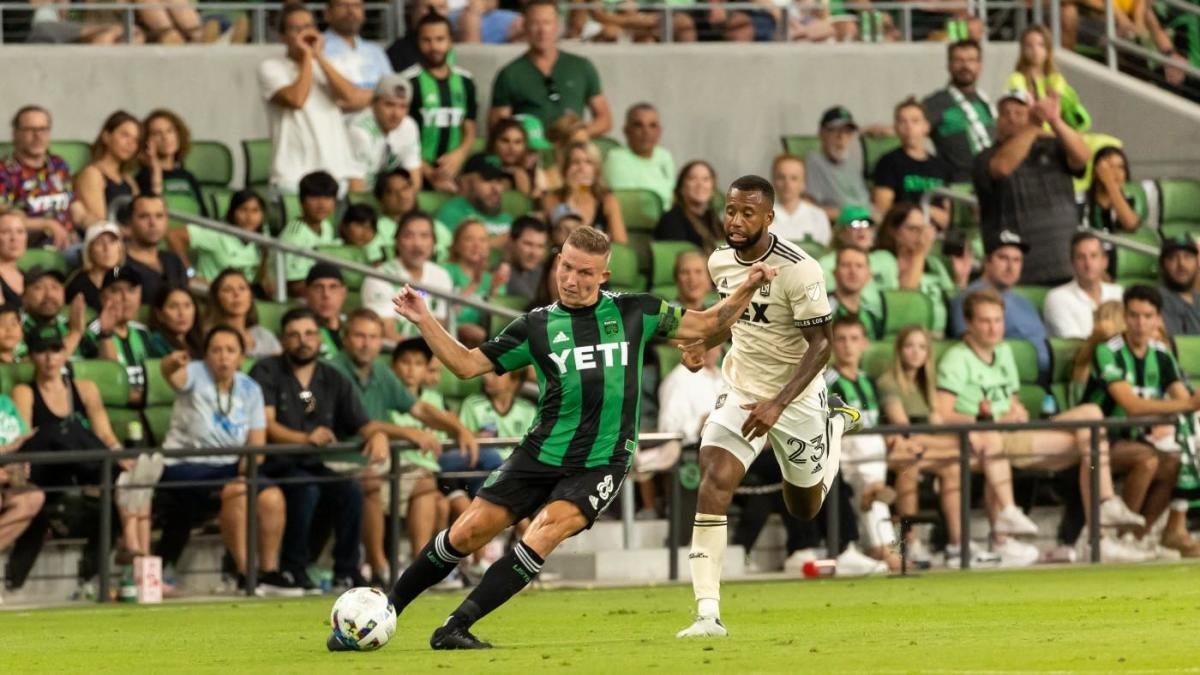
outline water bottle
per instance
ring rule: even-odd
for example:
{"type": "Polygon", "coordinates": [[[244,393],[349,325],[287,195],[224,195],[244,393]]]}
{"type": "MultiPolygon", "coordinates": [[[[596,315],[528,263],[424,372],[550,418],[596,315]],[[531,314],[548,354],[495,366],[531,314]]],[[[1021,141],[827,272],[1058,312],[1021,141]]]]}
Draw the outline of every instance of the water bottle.
{"type": "Polygon", "coordinates": [[[126,440],[123,446],[128,449],[145,448],[144,428],[140,420],[131,420],[127,426],[126,440]]]}
{"type": "Polygon", "coordinates": [[[819,559],[806,561],[803,565],[802,572],[805,578],[811,578],[831,577],[835,575],[836,571],[836,559],[819,559]]]}
{"type": "Polygon", "coordinates": [[[1058,413],[1058,407],[1057,402],[1053,394],[1048,393],[1044,396],[1041,408],[1042,416],[1049,418],[1058,413]]]}
{"type": "Polygon", "coordinates": [[[123,571],[120,583],[118,595],[118,601],[122,603],[136,603],[137,599],[137,587],[135,582],[133,566],[126,566],[123,571]]]}

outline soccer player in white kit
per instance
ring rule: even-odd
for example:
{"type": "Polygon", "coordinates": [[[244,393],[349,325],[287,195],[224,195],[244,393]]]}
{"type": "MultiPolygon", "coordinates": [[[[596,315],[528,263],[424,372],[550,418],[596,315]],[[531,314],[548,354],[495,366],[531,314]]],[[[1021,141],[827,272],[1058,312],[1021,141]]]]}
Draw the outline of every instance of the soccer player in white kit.
{"type": "Polygon", "coordinates": [[[705,350],[732,338],[733,344],[722,365],[724,385],[702,430],[700,456],[702,473],[689,562],[698,609],[696,621],[676,637],[719,637],[728,635],[719,615],[719,585],[727,538],[727,508],[748,467],[770,439],[784,479],[783,494],[789,513],[806,520],[816,516],[838,470],[842,432],[859,421],[858,411],[828,397],[823,374],[831,352],[831,310],[820,264],[798,247],[767,232],[773,219],[774,189],[767,179],[751,175],[734,180],[727,194],[724,221],[727,246],[717,249],[707,261],[717,291],[723,295],[738,287],[756,261],[777,268],[777,278],[760,288],[747,311],[728,333],[683,347],[685,366],[698,368],[705,350]]]}

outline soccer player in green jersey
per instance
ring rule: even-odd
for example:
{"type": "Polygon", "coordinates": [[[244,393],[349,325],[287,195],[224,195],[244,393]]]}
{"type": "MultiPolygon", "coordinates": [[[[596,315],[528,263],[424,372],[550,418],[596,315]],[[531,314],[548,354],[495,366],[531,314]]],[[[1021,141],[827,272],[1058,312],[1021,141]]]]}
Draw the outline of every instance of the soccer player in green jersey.
{"type": "MultiPolygon", "coordinates": [[[[702,340],[728,329],[749,306],[751,296],[774,276],[774,269],[764,263],[753,264],[744,282],[721,302],[704,312],[688,311],[646,294],[616,294],[599,290],[608,277],[609,240],[593,228],[579,228],[568,237],[557,261],[556,277],[560,301],[524,314],[479,349],[466,349],[429,313],[420,294],[406,286],[394,300],[397,313],[417,325],[434,353],[457,376],[466,380],[490,371],[501,373],[533,365],[540,389],[537,419],[506,463],[489,477],[466,512],[447,530],[438,533],[402,575],[389,597],[400,613],[422,592],[445,578],[458,562],[516,521],[533,516],[532,524],[513,549],[490,567],[472,593],[433,634],[430,643],[434,649],[478,649],[491,647],[471,634],[470,626],[519,592],[537,576],[547,556],[566,539],[589,527],[614,499],[627,474],[637,444],[643,355],[653,337],[702,340]]],[[[327,644],[333,650],[344,649],[335,632],[327,644]]]]}

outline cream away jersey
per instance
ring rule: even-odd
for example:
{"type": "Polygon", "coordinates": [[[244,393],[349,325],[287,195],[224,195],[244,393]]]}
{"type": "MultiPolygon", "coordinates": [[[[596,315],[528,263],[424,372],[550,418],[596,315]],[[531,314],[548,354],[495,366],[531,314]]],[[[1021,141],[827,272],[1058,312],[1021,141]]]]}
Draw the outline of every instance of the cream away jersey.
{"type": "MultiPolygon", "coordinates": [[[[732,348],[725,358],[722,369],[725,380],[731,387],[761,400],[775,396],[791,378],[808,346],[801,329],[831,321],[832,312],[825,287],[823,271],[818,262],[795,245],[768,234],[773,242],[764,257],[749,261],[740,260],[733,249],[724,246],[714,251],[708,262],[709,271],[719,295],[727,296],[745,280],[751,266],[756,262],[765,262],[778,270],[777,277],[756,292],[748,309],[732,328],[732,348]]],[[[819,373],[799,398],[811,395],[825,386],[824,378],[819,373]]]]}

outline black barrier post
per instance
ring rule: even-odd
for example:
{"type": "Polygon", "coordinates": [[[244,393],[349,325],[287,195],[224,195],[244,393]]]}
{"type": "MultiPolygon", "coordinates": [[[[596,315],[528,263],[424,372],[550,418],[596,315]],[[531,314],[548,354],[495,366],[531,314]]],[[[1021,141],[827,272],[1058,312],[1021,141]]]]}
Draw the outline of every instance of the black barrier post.
{"type": "Polygon", "coordinates": [[[826,541],[828,549],[827,556],[834,559],[840,554],[840,500],[841,480],[835,477],[825,498],[824,507],[826,511],[826,524],[827,528],[826,541]]]}
{"type": "Polygon", "coordinates": [[[104,456],[101,463],[100,506],[100,531],[98,539],[99,557],[98,561],[99,571],[97,594],[97,602],[104,603],[109,600],[111,539],[112,533],[113,485],[113,469],[111,456],[104,456]]]}
{"type": "Polygon", "coordinates": [[[960,568],[966,570],[970,568],[971,552],[970,514],[971,498],[971,473],[970,469],[971,451],[969,435],[969,431],[963,430],[959,432],[960,450],[960,515],[961,519],[960,556],[960,568]]]}
{"type": "Polygon", "coordinates": [[[1089,426],[1090,438],[1090,469],[1089,474],[1090,490],[1089,519],[1089,544],[1091,563],[1100,563],[1100,473],[1101,467],[1100,444],[1100,431],[1097,425],[1089,426]]]}
{"type": "Polygon", "coordinates": [[[245,587],[245,594],[251,597],[255,595],[257,583],[257,570],[259,563],[257,558],[258,550],[257,496],[258,470],[257,456],[248,454],[245,458],[246,464],[246,515],[247,519],[246,530],[245,587]]]}
{"type": "Polygon", "coordinates": [[[393,443],[390,447],[390,459],[391,463],[389,475],[390,495],[390,508],[387,515],[388,521],[387,525],[390,539],[390,545],[387,549],[389,573],[389,587],[395,586],[399,576],[399,556],[400,524],[398,515],[400,510],[399,500],[401,499],[400,480],[400,451],[393,443]]]}
{"type": "Polygon", "coordinates": [[[679,537],[679,525],[677,520],[680,516],[681,503],[682,499],[679,472],[679,464],[677,460],[670,473],[670,486],[668,502],[668,528],[667,539],[669,562],[669,580],[676,581],[679,577],[679,563],[678,559],[679,537]]]}

